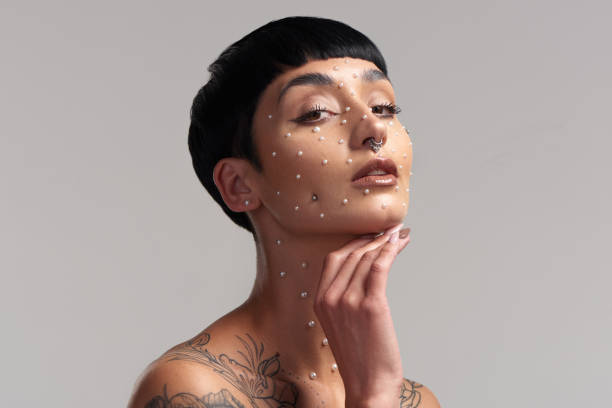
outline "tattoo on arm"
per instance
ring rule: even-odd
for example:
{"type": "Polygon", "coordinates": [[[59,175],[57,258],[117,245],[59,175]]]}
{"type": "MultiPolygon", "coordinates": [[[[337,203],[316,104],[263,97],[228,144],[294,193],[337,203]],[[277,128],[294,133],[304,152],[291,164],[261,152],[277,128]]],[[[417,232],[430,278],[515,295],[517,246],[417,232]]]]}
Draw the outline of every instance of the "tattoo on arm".
{"type": "Polygon", "coordinates": [[[423,387],[423,385],[416,382],[405,379],[402,386],[400,397],[400,408],[416,408],[420,406],[421,400],[421,393],[419,389],[423,387]]]}
{"type": "Polygon", "coordinates": [[[200,398],[191,393],[180,393],[176,394],[169,399],[166,391],[166,384],[164,384],[163,391],[163,395],[156,396],[146,404],[145,408],[245,408],[226,388],[217,393],[210,393],[200,398]]]}
{"type": "MultiPolygon", "coordinates": [[[[293,384],[273,378],[280,370],[279,352],[267,358],[263,357],[264,347],[262,342],[259,346],[248,333],[247,335],[249,342],[236,335],[245,350],[237,350],[241,361],[231,358],[224,353],[216,356],[208,351],[205,347],[210,340],[210,335],[206,332],[200,337],[189,341],[183,346],[176,350],[172,350],[167,353],[168,361],[177,360],[187,360],[207,366],[211,368],[248,398],[251,407],[257,408],[259,402],[270,408],[287,408],[296,407],[298,396],[297,387],[293,384]]],[[[228,391],[224,389],[216,394],[209,394],[202,398],[222,398],[218,396],[225,392],[224,398],[232,397],[228,391]]],[[[242,405],[201,405],[201,407],[242,407],[242,405]]],[[[174,396],[172,398],[182,395],[193,395],[181,393],[174,396]]],[[[200,404],[192,406],[200,408],[200,404]]],[[[150,407],[158,408],[157,404],[150,407]]],[[[160,408],[166,405],[159,405],[160,408]]]]}

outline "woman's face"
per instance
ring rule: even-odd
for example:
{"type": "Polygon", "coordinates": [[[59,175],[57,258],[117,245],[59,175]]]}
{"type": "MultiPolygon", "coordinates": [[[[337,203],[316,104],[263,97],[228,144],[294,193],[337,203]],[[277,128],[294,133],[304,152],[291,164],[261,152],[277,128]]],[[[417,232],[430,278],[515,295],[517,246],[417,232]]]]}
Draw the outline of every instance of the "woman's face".
{"type": "Polygon", "coordinates": [[[298,68],[288,70],[272,82],[263,93],[256,109],[253,124],[255,144],[262,161],[264,171],[256,176],[260,199],[277,222],[290,230],[315,233],[336,232],[357,234],[381,230],[386,227],[402,221],[406,214],[409,202],[409,179],[412,160],[411,142],[408,134],[394,113],[395,95],[391,84],[374,64],[365,60],[348,58],[311,61],[298,68]],[[397,183],[392,185],[357,186],[352,181],[354,176],[367,162],[377,157],[393,159],[397,170],[397,183]],[[369,144],[370,137],[383,142],[382,148],[376,153],[369,144]],[[316,74],[296,80],[305,74],[316,74]]]}

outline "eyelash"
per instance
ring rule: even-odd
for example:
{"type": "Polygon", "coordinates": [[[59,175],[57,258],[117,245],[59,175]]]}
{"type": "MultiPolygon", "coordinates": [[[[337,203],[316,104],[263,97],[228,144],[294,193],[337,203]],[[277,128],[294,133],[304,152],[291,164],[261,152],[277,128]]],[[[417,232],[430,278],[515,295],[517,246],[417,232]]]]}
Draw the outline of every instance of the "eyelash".
{"type": "MultiPolygon", "coordinates": [[[[313,123],[319,121],[306,121],[305,118],[314,113],[319,112],[323,112],[328,109],[317,104],[311,108],[306,113],[295,120],[296,122],[301,123],[313,123]]],[[[376,105],[372,108],[381,107],[388,109],[391,113],[391,114],[387,116],[392,116],[401,112],[401,108],[398,105],[389,103],[385,103],[376,105]]]]}

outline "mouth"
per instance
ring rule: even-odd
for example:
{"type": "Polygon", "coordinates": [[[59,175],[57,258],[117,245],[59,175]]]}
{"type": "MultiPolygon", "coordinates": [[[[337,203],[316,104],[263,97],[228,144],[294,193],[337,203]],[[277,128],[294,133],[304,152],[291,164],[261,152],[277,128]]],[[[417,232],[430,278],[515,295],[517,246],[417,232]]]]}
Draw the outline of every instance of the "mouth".
{"type": "Polygon", "coordinates": [[[392,159],[379,157],[369,161],[352,177],[352,184],[359,187],[370,186],[391,186],[397,184],[397,167],[392,159]]]}

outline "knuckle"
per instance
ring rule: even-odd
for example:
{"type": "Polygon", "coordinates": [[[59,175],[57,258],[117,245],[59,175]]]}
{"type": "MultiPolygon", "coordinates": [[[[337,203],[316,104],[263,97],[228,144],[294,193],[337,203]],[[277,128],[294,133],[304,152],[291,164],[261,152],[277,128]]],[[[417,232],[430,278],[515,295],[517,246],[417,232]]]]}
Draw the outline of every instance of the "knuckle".
{"type": "Polygon", "coordinates": [[[359,300],[358,296],[354,293],[350,292],[346,292],[342,297],[340,302],[341,302],[343,308],[346,309],[351,310],[355,310],[357,309],[359,304],[359,300]]]}
{"type": "Polygon", "coordinates": [[[387,272],[389,268],[389,264],[387,262],[381,261],[374,261],[371,266],[371,273],[374,274],[380,274],[385,273],[387,272]]]}

